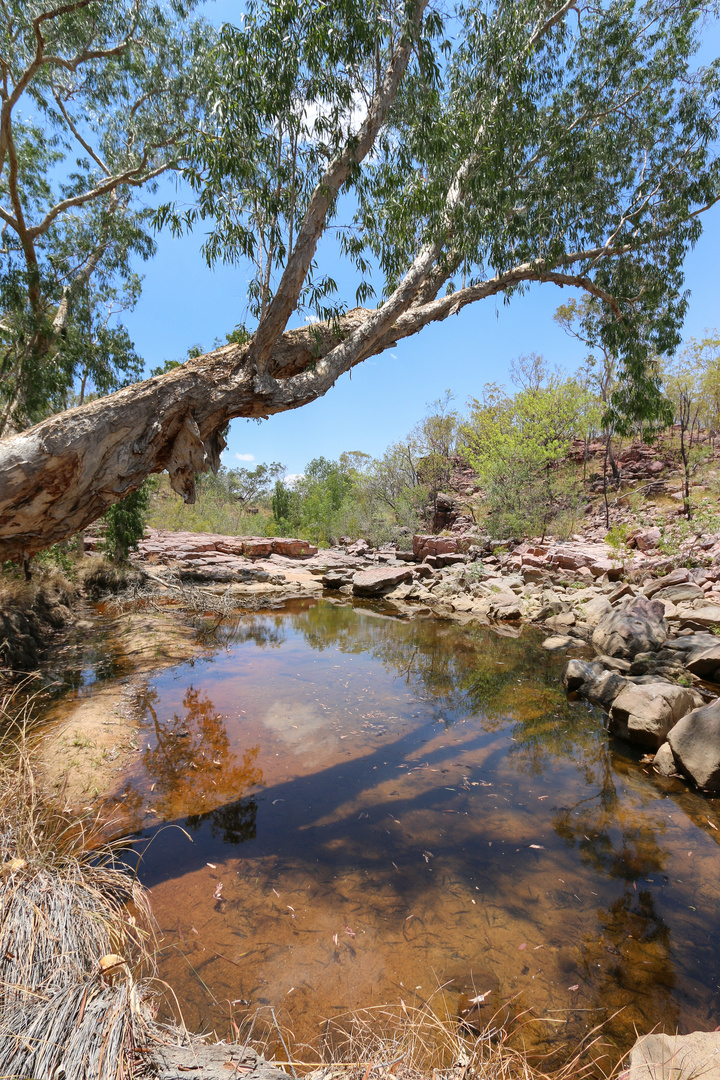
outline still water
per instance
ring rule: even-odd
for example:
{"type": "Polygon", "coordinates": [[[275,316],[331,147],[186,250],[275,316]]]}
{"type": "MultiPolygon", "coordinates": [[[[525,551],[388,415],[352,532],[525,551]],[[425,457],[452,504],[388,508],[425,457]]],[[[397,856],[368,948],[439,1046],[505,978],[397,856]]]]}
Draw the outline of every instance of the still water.
{"type": "Polygon", "coordinates": [[[370,1004],[426,1001],[444,987],[445,1000],[459,1009],[473,996],[486,994],[488,1016],[505,1001],[546,1019],[545,1032],[566,1040],[604,1021],[606,1034],[620,1051],[632,1044],[635,1029],[712,1030],[720,1020],[719,806],[653,774],[628,748],[610,742],[598,711],[567,699],[559,680],[563,662],[544,653],[533,630],[515,638],[435,620],[402,622],[365,608],[309,602],[224,624],[207,658],[168,670],[152,681],[141,701],[141,748],[119,799],[126,825],[142,834],[140,867],[163,936],[160,972],[177,993],[188,1027],[228,1034],[229,1021],[270,1006],[298,1040],[313,1040],[327,1017],[370,1004]]]}

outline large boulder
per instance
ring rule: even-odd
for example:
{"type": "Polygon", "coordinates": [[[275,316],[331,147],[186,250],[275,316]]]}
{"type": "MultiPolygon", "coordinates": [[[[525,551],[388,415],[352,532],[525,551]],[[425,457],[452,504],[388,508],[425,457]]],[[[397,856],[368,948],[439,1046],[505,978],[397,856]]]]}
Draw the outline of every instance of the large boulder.
{"type": "Polygon", "coordinates": [[[667,627],[664,618],[664,607],[662,603],[648,600],[644,597],[637,597],[625,611],[612,610],[601,617],[592,636],[592,643],[598,653],[632,660],[637,653],[655,651],[661,647],[668,637],[667,627]]]}
{"type": "Polygon", "coordinates": [[[568,692],[576,692],[593,703],[605,709],[609,709],[616,698],[628,684],[626,679],[615,673],[607,670],[600,664],[571,658],[566,665],[563,674],[563,684],[568,692]]]}
{"type": "Polygon", "coordinates": [[[693,780],[697,786],[706,790],[709,794],[716,795],[720,793],[720,698],[711,703],[690,712],[681,719],[669,733],[668,738],[678,770],[693,780]]]}
{"type": "Polygon", "coordinates": [[[505,593],[504,592],[492,596],[489,603],[487,613],[489,617],[498,621],[513,621],[520,620],[523,614],[521,601],[519,597],[513,593],[505,593]]]}
{"type": "Polygon", "coordinates": [[[583,605],[581,609],[584,621],[594,627],[599,623],[600,619],[613,609],[608,597],[600,595],[593,598],[583,605]]]}
{"type": "Polygon", "coordinates": [[[419,562],[428,556],[432,556],[467,553],[470,546],[477,538],[465,535],[453,536],[421,535],[414,535],[412,541],[413,553],[419,562]]]}
{"type": "Polygon", "coordinates": [[[399,567],[383,567],[366,570],[355,574],[352,581],[352,589],[354,594],[360,596],[376,596],[404,582],[412,579],[412,569],[407,566],[399,567]]]}
{"type": "Polygon", "coordinates": [[[272,553],[294,558],[311,556],[317,554],[318,550],[317,547],[304,540],[293,538],[281,538],[277,537],[272,539],[272,553]]]}
{"type": "Polygon", "coordinates": [[[636,529],[629,535],[628,540],[629,546],[634,546],[641,551],[648,551],[656,548],[661,539],[661,531],[659,527],[652,527],[643,529],[636,529]]]}
{"type": "Polygon", "coordinates": [[[628,684],[616,698],[610,711],[609,728],[612,734],[638,745],[659,748],[674,727],[694,707],[694,698],[691,692],[685,688],[666,682],[650,682],[643,684],[628,684]]]}

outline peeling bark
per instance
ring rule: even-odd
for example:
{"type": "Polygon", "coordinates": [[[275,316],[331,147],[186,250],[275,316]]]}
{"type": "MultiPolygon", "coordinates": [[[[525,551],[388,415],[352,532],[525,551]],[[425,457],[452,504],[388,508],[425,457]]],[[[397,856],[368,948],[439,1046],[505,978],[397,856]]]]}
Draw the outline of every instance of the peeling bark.
{"type": "MultiPolygon", "coordinates": [[[[188,503],[195,500],[194,473],[217,467],[224,444],[222,432],[232,417],[264,417],[318,396],[311,386],[293,387],[296,378],[341,339],[327,326],[320,327],[290,331],[279,340],[271,362],[269,376],[259,388],[256,373],[247,361],[248,345],[228,345],[185,363],[182,367],[51,418],[22,433],[0,440],[0,560],[23,558],[73,534],[103,514],[107,508],[139,487],[147,475],[168,469],[172,485],[188,503]]],[[[346,334],[371,313],[360,310],[347,314],[340,329],[346,334]]]]}

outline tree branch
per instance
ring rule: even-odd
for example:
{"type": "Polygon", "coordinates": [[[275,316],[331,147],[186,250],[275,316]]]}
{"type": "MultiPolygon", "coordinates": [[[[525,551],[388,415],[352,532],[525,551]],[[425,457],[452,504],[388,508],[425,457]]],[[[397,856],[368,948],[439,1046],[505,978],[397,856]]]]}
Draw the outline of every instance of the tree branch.
{"type": "Polygon", "coordinates": [[[82,205],[111,192],[120,186],[140,186],[160,175],[172,167],[171,163],[167,162],[156,168],[143,173],[145,162],[139,166],[109,178],[92,189],[81,194],[62,200],[49,210],[42,221],[28,230],[28,235],[34,240],[37,236],[42,235],[59,215],[68,209],[82,205]]]}
{"type": "Polygon", "coordinates": [[[371,149],[393,103],[410,59],[416,35],[421,25],[428,0],[415,0],[414,10],[408,28],[393,53],[382,81],[371,103],[357,137],[349,138],[342,152],[330,163],[313,192],[292,253],[289,257],[277,289],[254,336],[251,352],[251,361],[261,372],[266,368],[273,346],[283,332],[299,298],[331,205],[356,164],[362,162],[371,149]]]}

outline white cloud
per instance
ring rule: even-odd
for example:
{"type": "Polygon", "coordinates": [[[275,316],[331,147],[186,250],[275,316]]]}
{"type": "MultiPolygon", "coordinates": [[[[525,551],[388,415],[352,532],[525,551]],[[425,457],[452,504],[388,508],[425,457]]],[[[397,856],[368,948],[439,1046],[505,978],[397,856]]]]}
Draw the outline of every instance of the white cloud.
{"type": "Polygon", "coordinates": [[[291,487],[300,480],[304,478],[304,474],[300,473],[295,474],[291,473],[292,474],[287,474],[284,478],[284,482],[291,487]]]}
{"type": "Polygon", "coordinates": [[[255,458],[253,454],[247,454],[235,453],[234,457],[239,461],[250,462],[254,462],[255,458]]]}

